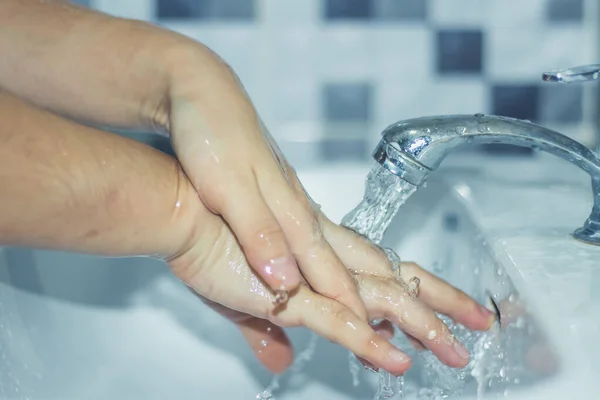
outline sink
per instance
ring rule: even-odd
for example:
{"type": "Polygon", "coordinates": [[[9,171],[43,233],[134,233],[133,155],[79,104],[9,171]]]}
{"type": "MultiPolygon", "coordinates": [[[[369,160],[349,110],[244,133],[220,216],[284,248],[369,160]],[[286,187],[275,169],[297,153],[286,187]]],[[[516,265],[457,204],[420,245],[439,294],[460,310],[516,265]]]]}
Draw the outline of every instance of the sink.
{"type": "MultiPolygon", "coordinates": [[[[164,263],[146,258],[106,258],[20,248],[3,248],[0,254],[0,398],[21,399],[188,399],[207,398],[252,399],[268,385],[272,376],[261,368],[235,328],[196,299],[179,281],[172,277],[164,263]]],[[[494,398],[499,395],[517,399],[551,398],[555,395],[573,394],[573,387],[587,390],[595,369],[590,350],[580,346],[594,343],[600,332],[598,321],[598,297],[590,283],[599,278],[592,265],[600,266],[600,250],[566,238],[589,208],[585,184],[568,185],[569,179],[541,183],[540,176],[510,180],[492,177],[475,161],[462,159],[457,163],[450,162],[402,207],[389,230],[383,244],[396,250],[404,260],[414,260],[485,303],[491,295],[502,314],[502,326],[495,326],[487,342],[492,348],[480,348],[475,370],[481,385],[473,377],[466,380],[463,398],[494,398]]],[[[274,393],[276,399],[371,399],[375,390],[375,377],[366,371],[361,372],[362,385],[355,387],[348,369],[348,351],[321,339],[311,360],[298,374],[282,377],[282,388],[274,393]]],[[[336,222],[359,201],[370,165],[342,165],[319,169],[299,171],[300,178],[324,211],[336,222]],[[331,182],[336,181],[336,191],[331,191],[331,182]]],[[[406,377],[408,393],[410,385],[425,385],[454,371],[440,370],[437,377],[426,354],[418,357],[406,377]]],[[[298,328],[288,330],[298,353],[311,339],[308,331],[298,328]]],[[[494,170],[492,161],[487,160],[487,168],[494,170]]]]}

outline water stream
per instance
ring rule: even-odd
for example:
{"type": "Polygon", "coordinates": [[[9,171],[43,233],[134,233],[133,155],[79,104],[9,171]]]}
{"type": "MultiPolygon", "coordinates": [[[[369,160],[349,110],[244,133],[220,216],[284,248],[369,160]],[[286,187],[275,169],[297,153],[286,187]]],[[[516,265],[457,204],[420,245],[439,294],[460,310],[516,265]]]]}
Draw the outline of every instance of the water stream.
{"type": "MultiPolygon", "coordinates": [[[[452,368],[445,365],[429,351],[415,351],[410,343],[401,332],[397,332],[391,342],[404,351],[413,359],[413,370],[417,369],[421,375],[418,379],[419,385],[406,385],[402,376],[397,378],[384,371],[375,372],[377,379],[374,400],[393,399],[403,399],[405,395],[418,399],[435,400],[445,399],[462,394],[468,379],[487,383],[489,372],[478,369],[478,362],[484,351],[489,352],[492,347],[501,352],[500,347],[491,340],[494,336],[489,333],[472,332],[444,316],[439,315],[455,335],[457,340],[461,341],[472,354],[471,362],[463,369],[452,368]]],[[[367,177],[364,197],[357,207],[347,214],[342,221],[342,225],[366,237],[379,246],[386,231],[399,209],[418,188],[396,177],[376,163],[367,177]]],[[[307,349],[301,353],[291,369],[292,374],[303,367],[310,359],[317,341],[317,336],[313,335],[307,349]]],[[[352,382],[355,387],[360,384],[360,376],[364,369],[354,356],[349,354],[349,365],[352,382]]],[[[255,397],[260,400],[274,400],[273,393],[280,386],[277,376],[265,391],[255,397]]],[[[400,258],[392,249],[384,249],[393,267],[399,268],[400,258]]]]}

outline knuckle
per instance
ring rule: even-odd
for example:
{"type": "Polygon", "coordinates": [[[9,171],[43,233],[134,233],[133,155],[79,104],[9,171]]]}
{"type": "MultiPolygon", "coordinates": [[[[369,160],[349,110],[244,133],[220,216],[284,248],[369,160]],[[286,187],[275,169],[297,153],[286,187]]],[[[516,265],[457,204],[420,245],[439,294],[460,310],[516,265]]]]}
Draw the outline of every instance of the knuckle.
{"type": "Polygon", "coordinates": [[[286,243],[282,229],[276,221],[265,218],[250,224],[249,235],[245,238],[241,238],[242,241],[251,246],[264,246],[268,248],[273,248],[281,251],[280,247],[286,243]]]}

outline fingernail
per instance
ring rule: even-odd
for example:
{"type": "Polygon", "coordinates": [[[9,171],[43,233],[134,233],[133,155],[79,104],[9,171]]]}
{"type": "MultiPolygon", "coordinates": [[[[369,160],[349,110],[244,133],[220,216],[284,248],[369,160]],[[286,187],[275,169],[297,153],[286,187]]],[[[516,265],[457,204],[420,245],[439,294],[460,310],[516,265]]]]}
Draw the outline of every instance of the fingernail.
{"type": "Polygon", "coordinates": [[[468,350],[458,341],[456,341],[454,345],[454,347],[458,355],[463,359],[468,359],[470,356],[470,354],[468,350]]]}
{"type": "Polygon", "coordinates": [[[406,363],[410,361],[410,358],[399,350],[394,348],[394,349],[389,352],[389,358],[392,362],[397,363],[406,363]]]}
{"type": "Polygon", "coordinates": [[[481,305],[479,305],[480,312],[484,317],[489,318],[489,317],[494,315],[494,313],[492,311],[485,307],[481,305]]]}
{"type": "Polygon", "coordinates": [[[295,260],[285,257],[281,258],[268,260],[270,261],[264,268],[265,275],[271,276],[280,282],[280,287],[276,289],[285,290],[291,290],[300,284],[301,276],[295,260]]]}
{"type": "Polygon", "coordinates": [[[492,311],[485,307],[480,305],[479,307],[481,315],[484,317],[488,320],[487,328],[490,328],[492,325],[496,320],[496,315],[492,311]]]}

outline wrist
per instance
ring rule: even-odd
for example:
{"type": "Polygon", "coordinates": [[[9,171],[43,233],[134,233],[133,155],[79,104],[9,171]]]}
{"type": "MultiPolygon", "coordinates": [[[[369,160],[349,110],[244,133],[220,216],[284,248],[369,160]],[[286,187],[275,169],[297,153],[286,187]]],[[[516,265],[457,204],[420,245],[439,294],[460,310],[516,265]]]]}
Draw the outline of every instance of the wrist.
{"type": "Polygon", "coordinates": [[[242,87],[236,75],[227,63],[211,50],[202,44],[185,37],[178,37],[178,43],[170,47],[169,51],[164,64],[165,74],[167,78],[166,91],[162,93],[160,98],[152,112],[152,125],[158,131],[170,135],[172,110],[176,105],[186,103],[194,103],[202,109],[211,107],[220,103],[226,98],[230,101],[235,101],[240,97],[244,97],[242,87]]]}

